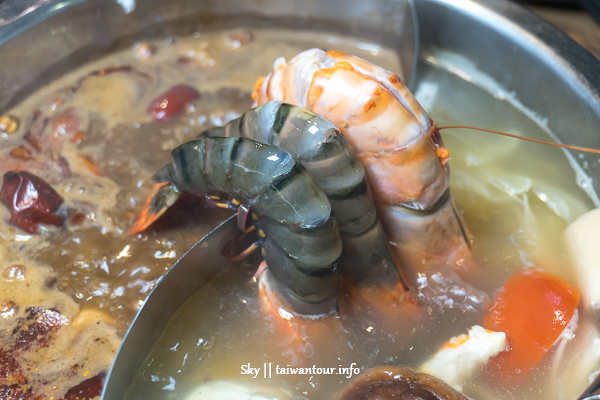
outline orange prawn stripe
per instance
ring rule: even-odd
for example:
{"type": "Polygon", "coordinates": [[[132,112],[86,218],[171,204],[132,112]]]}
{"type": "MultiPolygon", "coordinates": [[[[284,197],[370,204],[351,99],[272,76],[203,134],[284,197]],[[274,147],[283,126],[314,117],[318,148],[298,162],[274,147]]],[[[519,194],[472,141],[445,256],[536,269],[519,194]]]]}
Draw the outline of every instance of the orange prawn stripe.
{"type": "MultiPolygon", "coordinates": [[[[403,115],[408,112],[399,105],[394,96],[374,80],[353,70],[343,68],[321,69],[315,73],[308,93],[307,108],[312,110],[318,114],[326,115],[330,118],[336,117],[331,121],[337,126],[346,128],[367,125],[372,125],[370,141],[363,136],[360,140],[370,144],[366,149],[356,148],[358,152],[365,150],[373,152],[398,148],[406,145],[403,136],[391,138],[382,134],[378,127],[391,115],[394,115],[393,121],[398,123],[398,114],[403,115]],[[337,108],[344,109],[344,113],[336,114],[331,111],[337,108]],[[343,84],[348,82],[356,83],[351,85],[343,84]],[[336,104],[332,108],[331,104],[336,104]],[[330,101],[333,97],[334,101],[330,101]]],[[[397,126],[398,132],[402,130],[403,126],[397,126]]],[[[365,146],[363,142],[359,147],[365,146]]]]}
{"type": "Polygon", "coordinates": [[[251,96],[252,99],[255,100],[258,98],[258,94],[261,87],[264,82],[265,78],[266,77],[259,77],[255,83],[252,95],[251,96]]]}
{"type": "Polygon", "coordinates": [[[377,198],[387,204],[395,204],[414,201],[420,198],[428,185],[423,185],[423,181],[428,179],[413,173],[418,165],[431,164],[428,168],[418,168],[435,174],[446,164],[448,156],[447,151],[440,154],[444,159],[431,159],[430,154],[440,149],[433,141],[430,135],[422,135],[415,124],[413,114],[407,109],[385,88],[372,78],[358,72],[354,69],[345,67],[345,63],[335,63],[336,68],[323,69],[315,72],[307,97],[307,106],[317,114],[326,115],[337,126],[342,128],[357,153],[358,157],[365,168],[377,198]],[[336,107],[346,112],[332,112],[336,107]],[[389,135],[389,132],[398,132],[398,135],[389,135]]]}
{"type": "MultiPolygon", "coordinates": [[[[366,77],[382,84],[388,92],[396,91],[398,95],[397,100],[405,102],[410,110],[422,110],[420,105],[409,90],[402,82],[398,75],[358,57],[336,50],[328,50],[326,55],[338,61],[338,63],[345,62],[353,66],[354,70],[366,77]]],[[[431,122],[430,118],[422,111],[421,113],[413,114],[420,122],[423,127],[427,128],[431,122]]]]}

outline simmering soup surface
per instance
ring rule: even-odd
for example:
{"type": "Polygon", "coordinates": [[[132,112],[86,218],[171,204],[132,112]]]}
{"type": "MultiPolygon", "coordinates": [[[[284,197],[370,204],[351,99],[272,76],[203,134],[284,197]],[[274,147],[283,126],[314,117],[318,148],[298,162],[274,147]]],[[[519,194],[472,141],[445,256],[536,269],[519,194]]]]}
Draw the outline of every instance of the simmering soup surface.
{"type": "MultiPolygon", "coordinates": [[[[212,126],[221,125],[247,111],[253,105],[250,96],[255,80],[269,72],[278,56],[288,59],[308,47],[335,48],[353,53],[391,70],[398,70],[394,51],[354,39],[319,33],[259,29],[214,31],[144,43],[82,67],[44,88],[7,114],[19,121],[17,130],[1,134],[0,170],[27,170],[48,182],[65,201],[57,213],[65,220],[60,227],[41,225],[37,235],[9,225],[10,209],[1,207],[0,280],[0,384],[22,390],[30,398],[74,398],[73,389],[90,388],[90,395],[96,395],[129,323],[158,279],[188,248],[230,213],[206,206],[200,199],[184,197],[148,231],[132,236],[125,234],[150,191],[152,174],[169,161],[170,151],[212,126]],[[146,108],[160,94],[181,83],[195,88],[200,95],[180,115],[167,122],[153,121],[146,108]]],[[[167,328],[130,388],[129,399],[166,399],[190,396],[207,382],[234,381],[283,398],[329,399],[360,372],[379,365],[403,365],[417,369],[449,339],[480,323],[485,312],[424,308],[419,318],[381,321],[365,328],[360,322],[336,317],[322,320],[283,319],[264,302],[253,276],[258,265],[246,262],[223,272],[186,303],[167,328]]],[[[473,132],[451,131],[442,133],[451,155],[452,189],[457,207],[471,233],[477,268],[467,281],[493,296],[506,280],[523,268],[539,268],[574,283],[562,236],[567,224],[595,205],[577,183],[577,176],[561,150],[473,132]]],[[[509,131],[533,138],[549,139],[536,120],[497,93],[489,93],[445,68],[446,54],[430,53],[415,94],[438,125],[459,123],[509,131]]],[[[503,387],[481,371],[461,384],[465,394],[473,398],[557,398],[552,352],[520,384],[503,387]]],[[[579,315],[580,325],[591,318],[581,310],[579,315]]],[[[579,392],[568,392],[564,398],[575,398],[579,392]]]]}

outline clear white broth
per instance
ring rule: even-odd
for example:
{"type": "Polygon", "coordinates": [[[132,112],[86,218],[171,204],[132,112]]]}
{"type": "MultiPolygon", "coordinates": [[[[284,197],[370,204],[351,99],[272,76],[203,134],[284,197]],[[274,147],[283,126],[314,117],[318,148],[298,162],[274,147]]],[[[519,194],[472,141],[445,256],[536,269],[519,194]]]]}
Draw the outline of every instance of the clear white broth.
{"type": "MultiPolygon", "coordinates": [[[[202,384],[210,381],[229,380],[243,384],[285,388],[297,399],[329,399],[352,379],[338,370],[355,364],[362,372],[379,365],[401,365],[417,368],[452,336],[460,334],[482,319],[483,313],[465,313],[455,310],[440,311],[431,309],[427,318],[403,323],[414,325],[409,329],[391,329],[375,326],[369,331],[357,331],[337,318],[321,321],[293,320],[301,337],[299,341],[282,334],[281,320],[270,312],[260,297],[256,283],[252,279],[252,268],[225,271],[186,303],[170,323],[130,387],[129,399],[184,398],[202,384]],[[276,374],[274,368],[288,366],[334,368],[335,374],[276,374]],[[261,368],[257,376],[242,374],[247,364],[261,368]],[[272,377],[264,377],[265,364],[271,364],[272,377]]],[[[594,202],[578,184],[577,174],[561,150],[480,132],[448,130],[441,133],[451,154],[451,187],[457,206],[473,236],[473,248],[479,267],[468,280],[491,295],[510,277],[522,268],[536,267],[576,282],[561,235],[569,222],[594,206],[594,202]]],[[[426,55],[415,94],[439,126],[461,124],[504,130],[541,140],[551,140],[540,120],[520,106],[517,99],[498,88],[490,90],[488,81],[483,87],[447,65],[457,59],[440,52],[426,55]]],[[[584,387],[580,387],[560,398],[550,383],[552,351],[537,370],[518,387],[488,389],[488,384],[477,375],[464,384],[464,394],[477,399],[523,399],[576,398],[584,387]]],[[[394,70],[394,53],[386,49],[366,55],[360,51],[361,43],[346,39],[343,50],[355,53],[387,68],[394,70]]],[[[298,40],[294,32],[277,32],[278,39],[288,47],[281,53],[287,56],[312,46],[325,47],[322,41],[298,40]]],[[[270,36],[273,32],[254,32],[257,41],[270,36]]],[[[581,320],[590,319],[590,315],[581,315],[581,320]]]]}

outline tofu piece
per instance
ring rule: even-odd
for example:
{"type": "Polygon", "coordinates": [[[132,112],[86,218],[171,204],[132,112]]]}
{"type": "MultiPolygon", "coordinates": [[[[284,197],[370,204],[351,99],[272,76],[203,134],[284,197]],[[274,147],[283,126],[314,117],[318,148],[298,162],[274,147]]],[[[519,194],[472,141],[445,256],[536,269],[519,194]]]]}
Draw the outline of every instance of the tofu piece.
{"type": "Polygon", "coordinates": [[[579,280],[578,279],[579,286],[582,290],[583,304],[587,307],[594,309],[600,309],[600,279],[600,209],[594,209],[582,215],[569,225],[565,232],[565,237],[573,263],[577,271],[579,280]]]}
{"type": "Polygon", "coordinates": [[[292,398],[290,394],[278,388],[255,385],[246,386],[232,381],[214,381],[202,385],[194,389],[192,393],[185,400],[291,400],[292,398]]]}
{"type": "Polygon", "coordinates": [[[505,349],[507,344],[506,334],[503,332],[495,332],[487,330],[480,326],[476,325],[468,329],[468,334],[463,334],[452,338],[429,360],[421,366],[420,371],[434,376],[441,379],[458,390],[462,390],[461,384],[464,379],[476,373],[478,369],[492,357],[496,355],[505,349]]]}

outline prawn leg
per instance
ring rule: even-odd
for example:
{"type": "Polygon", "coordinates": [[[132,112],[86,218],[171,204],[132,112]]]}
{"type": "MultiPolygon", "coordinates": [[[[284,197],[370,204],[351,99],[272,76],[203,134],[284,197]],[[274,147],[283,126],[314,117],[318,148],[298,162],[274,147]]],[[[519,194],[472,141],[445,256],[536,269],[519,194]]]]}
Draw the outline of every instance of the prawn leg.
{"type": "Polygon", "coordinates": [[[214,207],[227,209],[232,210],[236,210],[237,221],[238,229],[244,233],[248,233],[254,230],[257,227],[252,223],[247,220],[252,215],[250,209],[248,205],[240,203],[237,199],[224,199],[220,196],[206,196],[207,203],[214,207]]]}
{"type": "Polygon", "coordinates": [[[222,254],[229,260],[234,261],[240,261],[246,258],[261,246],[262,242],[261,238],[253,242],[244,249],[236,254],[234,250],[238,248],[241,243],[245,243],[248,236],[254,230],[250,230],[246,232],[242,232],[240,236],[235,239],[230,241],[223,250],[222,254]]]}
{"type": "Polygon", "coordinates": [[[251,213],[250,209],[247,205],[241,204],[238,206],[237,213],[238,229],[244,233],[248,233],[253,231],[257,228],[255,224],[249,223],[248,218],[251,217],[251,213]]]}

